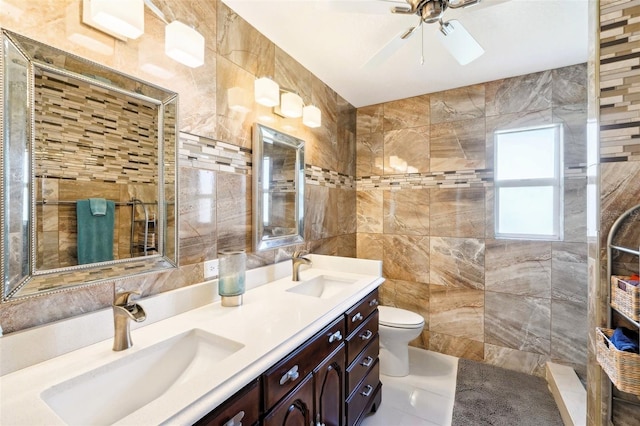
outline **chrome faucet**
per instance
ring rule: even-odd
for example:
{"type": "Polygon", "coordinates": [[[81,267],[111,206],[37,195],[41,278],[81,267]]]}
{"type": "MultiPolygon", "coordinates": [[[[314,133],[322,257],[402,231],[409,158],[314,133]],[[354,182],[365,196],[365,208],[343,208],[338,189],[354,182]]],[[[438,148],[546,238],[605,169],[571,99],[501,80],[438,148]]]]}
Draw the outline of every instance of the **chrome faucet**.
{"type": "Polygon", "coordinates": [[[292,258],[292,264],[293,268],[292,273],[292,281],[300,281],[299,276],[299,269],[302,264],[311,265],[312,263],[310,259],[302,257],[307,252],[295,251],[292,258]]]}
{"type": "Polygon", "coordinates": [[[116,292],[114,304],[112,304],[114,316],[114,338],[113,351],[121,351],[130,348],[133,344],[130,334],[130,319],[140,323],[146,319],[146,314],[143,308],[130,300],[134,294],[138,295],[141,293],[134,291],[116,292]]]}

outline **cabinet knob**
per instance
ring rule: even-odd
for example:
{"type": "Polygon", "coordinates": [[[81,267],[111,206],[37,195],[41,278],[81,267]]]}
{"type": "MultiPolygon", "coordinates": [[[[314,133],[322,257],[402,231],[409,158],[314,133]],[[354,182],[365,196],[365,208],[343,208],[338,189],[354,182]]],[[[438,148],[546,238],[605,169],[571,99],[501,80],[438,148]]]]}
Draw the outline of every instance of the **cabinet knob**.
{"type": "Polygon", "coordinates": [[[245,411],[241,411],[234,416],[234,417],[224,424],[224,426],[242,426],[241,420],[242,420],[245,415],[245,411]]]}
{"type": "Polygon", "coordinates": [[[363,340],[369,340],[373,335],[373,334],[370,330],[366,330],[366,332],[365,333],[360,335],[359,337],[363,340]]]}
{"type": "Polygon", "coordinates": [[[368,367],[373,363],[374,359],[372,357],[368,356],[363,361],[361,364],[362,366],[367,367],[368,367]]]}
{"type": "Polygon", "coordinates": [[[298,368],[299,369],[298,365],[296,365],[293,367],[283,375],[279,381],[280,385],[283,385],[289,381],[295,381],[299,376],[298,368]]]}
{"type": "Polygon", "coordinates": [[[342,340],[342,336],[340,330],[337,331],[329,336],[329,343],[333,343],[333,342],[342,340]]]}
{"type": "Polygon", "coordinates": [[[377,299],[374,299],[370,301],[369,304],[370,307],[377,306],[379,305],[379,303],[377,299]]]}
{"type": "Polygon", "coordinates": [[[366,397],[368,397],[371,393],[373,391],[373,387],[371,385],[367,385],[365,388],[365,390],[360,394],[366,397]]]}
{"type": "Polygon", "coordinates": [[[354,322],[361,321],[363,318],[362,314],[359,311],[357,314],[352,317],[352,322],[354,322]]]}

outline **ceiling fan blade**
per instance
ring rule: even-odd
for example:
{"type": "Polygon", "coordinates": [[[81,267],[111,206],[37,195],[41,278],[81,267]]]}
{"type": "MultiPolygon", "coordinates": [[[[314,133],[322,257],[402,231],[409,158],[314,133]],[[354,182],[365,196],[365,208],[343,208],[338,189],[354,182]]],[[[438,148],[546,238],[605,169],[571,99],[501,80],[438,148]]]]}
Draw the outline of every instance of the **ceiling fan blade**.
{"type": "Polygon", "coordinates": [[[480,45],[470,34],[458,20],[451,20],[442,24],[441,30],[437,32],[437,37],[453,57],[457,60],[460,65],[466,65],[481,56],[485,51],[480,45]]]}
{"type": "Polygon", "coordinates": [[[404,30],[395,36],[379,50],[366,62],[360,67],[372,69],[379,66],[385,62],[399,49],[403,46],[405,41],[419,26],[415,26],[407,30],[404,30]]]}
{"type": "Polygon", "coordinates": [[[389,14],[393,7],[408,7],[408,4],[402,0],[324,0],[326,1],[315,2],[316,7],[325,9],[333,12],[340,13],[375,14],[389,14]]]}
{"type": "Polygon", "coordinates": [[[472,11],[474,10],[481,9],[498,5],[509,1],[511,0],[480,0],[477,2],[460,0],[458,1],[450,1],[449,7],[453,9],[458,8],[464,8],[464,9],[468,8],[472,11]]]}

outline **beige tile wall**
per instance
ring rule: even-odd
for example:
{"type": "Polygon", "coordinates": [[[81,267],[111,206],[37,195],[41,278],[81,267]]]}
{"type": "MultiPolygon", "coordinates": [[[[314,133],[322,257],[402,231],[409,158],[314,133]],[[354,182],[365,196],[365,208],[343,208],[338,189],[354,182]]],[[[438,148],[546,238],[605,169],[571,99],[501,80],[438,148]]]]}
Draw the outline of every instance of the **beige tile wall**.
{"type": "Polygon", "coordinates": [[[384,260],[384,274],[388,280],[382,287],[383,303],[413,310],[422,314],[427,324],[424,332],[413,345],[540,375],[547,359],[572,365],[584,376],[586,372],[587,265],[586,222],[586,64],[573,66],[360,108],[357,119],[357,249],[359,257],[384,260]],[[512,241],[493,239],[493,134],[495,130],[555,123],[563,123],[565,138],[565,240],[561,242],[512,241]]]}

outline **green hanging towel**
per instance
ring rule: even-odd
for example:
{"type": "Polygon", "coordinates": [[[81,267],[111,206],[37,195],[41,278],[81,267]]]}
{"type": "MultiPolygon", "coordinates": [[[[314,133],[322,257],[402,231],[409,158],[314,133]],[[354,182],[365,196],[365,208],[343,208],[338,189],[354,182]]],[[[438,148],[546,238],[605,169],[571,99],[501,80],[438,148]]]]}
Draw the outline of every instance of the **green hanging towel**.
{"type": "MultiPolygon", "coordinates": [[[[84,199],[76,202],[77,218],[77,242],[78,264],[85,264],[113,260],[115,203],[112,201],[105,200],[106,208],[105,214],[100,214],[96,215],[92,213],[90,200],[84,199]]],[[[94,207],[97,199],[92,199],[94,207]]]]}

